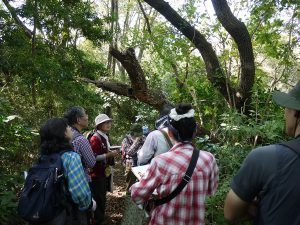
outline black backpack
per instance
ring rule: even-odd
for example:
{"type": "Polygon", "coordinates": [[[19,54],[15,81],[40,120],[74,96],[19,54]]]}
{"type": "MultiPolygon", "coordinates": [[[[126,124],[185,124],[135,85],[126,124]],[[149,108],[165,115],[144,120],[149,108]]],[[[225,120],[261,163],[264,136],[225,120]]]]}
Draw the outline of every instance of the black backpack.
{"type": "Polygon", "coordinates": [[[49,154],[51,155],[41,155],[37,162],[29,169],[28,174],[26,178],[24,187],[21,193],[18,206],[18,214],[26,221],[32,224],[44,223],[52,220],[62,212],[65,207],[65,203],[67,198],[66,183],[63,173],[63,167],[61,157],[62,154],[67,151],[62,151],[64,152],[49,154]]]}

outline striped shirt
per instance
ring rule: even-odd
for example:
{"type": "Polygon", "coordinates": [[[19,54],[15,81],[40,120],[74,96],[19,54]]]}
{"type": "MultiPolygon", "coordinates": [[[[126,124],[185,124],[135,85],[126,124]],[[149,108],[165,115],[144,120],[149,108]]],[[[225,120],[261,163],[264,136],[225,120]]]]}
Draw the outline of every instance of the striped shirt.
{"type": "Polygon", "coordinates": [[[64,176],[66,177],[68,185],[68,189],[71,195],[71,197],[74,203],[78,206],[79,210],[85,210],[90,206],[91,202],[91,193],[82,165],[80,157],[77,153],[73,152],[65,152],[61,157],[63,164],[64,172],[64,176]]]}
{"type": "Polygon", "coordinates": [[[89,169],[93,168],[94,167],[96,163],[96,159],[90,144],[88,140],[80,133],[75,129],[73,128],[72,127],[73,137],[76,137],[72,140],[73,148],[74,146],[74,151],[78,153],[80,155],[83,165],[84,169],[88,182],[91,182],[91,179],[89,175],[89,169]]]}
{"type": "Polygon", "coordinates": [[[123,139],[122,144],[122,158],[124,163],[129,167],[133,166],[137,166],[137,153],[142,146],[146,138],[144,135],[139,137],[135,139],[130,135],[128,135],[123,139]]]}
{"type": "MultiPolygon", "coordinates": [[[[212,195],[216,191],[218,183],[218,168],[214,157],[210,152],[200,151],[199,158],[198,160],[190,181],[178,195],[170,201],[162,205],[156,207],[151,213],[150,225],[201,225],[205,224],[205,199],[207,195],[212,195]]],[[[184,176],[191,159],[193,147],[190,143],[178,143],[166,153],[161,154],[155,157],[151,162],[147,175],[141,179],[141,181],[132,185],[131,190],[131,196],[133,201],[137,204],[142,204],[150,198],[154,190],[156,189],[159,198],[169,195],[179,184],[184,176]]]]}

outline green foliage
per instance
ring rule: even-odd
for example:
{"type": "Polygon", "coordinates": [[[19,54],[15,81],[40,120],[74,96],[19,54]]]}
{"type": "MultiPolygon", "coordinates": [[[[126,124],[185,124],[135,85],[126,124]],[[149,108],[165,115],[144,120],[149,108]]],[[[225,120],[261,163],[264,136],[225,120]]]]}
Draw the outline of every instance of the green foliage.
{"type": "Polygon", "coordinates": [[[2,90],[3,93],[7,95],[8,100],[21,117],[25,120],[30,120],[33,126],[37,126],[47,118],[62,115],[62,113],[69,105],[80,104],[89,109],[97,110],[94,104],[101,104],[96,96],[94,89],[88,88],[81,82],[76,81],[78,77],[83,76],[91,78],[95,78],[106,74],[106,70],[103,64],[91,59],[82,51],[76,48],[76,43],[78,36],[73,36],[71,30],[76,29],[83,34],[88,33],[90,40],[99,45],[99,43],[105,41],[108,36],[101,34],[106,32],[103,27],[103,22],[96,15],[89,3],[78,1],[71,4],[65,1],[63,5],[56,1],[40,1],[36,5],[34,1],[27,1],[26,4],[20,6],[18,13],[22,16],[27,17],[32,23],[34,17],[38,17],[39,24],[36,26],[41,30],[42,34],[37,35],[35,42],[27,38],[22,30],[15,26],[10,18],[6,17],[3,18],[3,29],[0,33],[0,52],[3,57],[0,58],[0,66],[2,73],[0,73],[0,78],[6,84],[2,90]],[[69,34],[66,36],[60,34],[65,32],[69,34]],[[63,27],[59,25],[65,23],[63,27]],[[71,18],[67,24],[66,21],[71,18]]]}
{"type": "Polygon", "coordinates": [[[17,204],[16,203],[16,197],[14,193],[10,191],[11,192],[4,192],[0,193],[0,207],[1,211],[0,218],[2,222],[2,224],[7,224],[15,215],[11,212],[14,212],[16,209],[17,204]]]}
{"type": "Polygon", "coordinates": [[[32,142],[33,136],[36,135],[36,131],[35,131],[30,128],[26,127],[20,122],[15,122],[15,120],[21,120],[21,118],[16,115],[12,115],[10,116],[4,117],[0,114],[0,130],[4,131],[6,131],[1,134],[0,139],[1,147],[0,145],[1,150],[11,154],[19,155],[18,154],[22,153],[22,149],[24,145],[29,147],[32,142]],[[7,142],[10,138],[11,140],[12,141],[7,142]]]}
{"type": "MultiPolygon", "coordinates": [[[[79,77],[112,79],[129,84],[128,76],[121,70],[112,78],[106,68],[107,52],[106,42],[116,40],[119,48],[135,47],[141,55],[140,64],[145,72],[148,89],[161,90],[171,102],[191,102],[196,109],[197,120],[202,121],[204,126],[214,134],[219,143],[212,143],[208,136],[199,138],[195,143],[199,148],[212,152],[216,156],[220,171],[220,180],[217,194],[207,200],[207,224],[226,224],[223,217],[223,203],[232,177],[236,172],[249,151],[257,146],[277,142],[283,137],[283,127],[282,110],[272,103],[271,93],[278,82],[286,82],[297,74],[299,57],[299,1],[257,0],[253,2],[241,1],[230,2],[233,13],[245,10],[250,14],[250,18],[241,18],[248,28],[252,38],[256,62],[256,78],[253,90],[252,109],[250,117],[229,109],[222,96],[216,92],[212,84],[208,81],[204,62],[191,42],[169,24],[162,21],[158,14],[143,4],[151,27],[151,34],[147,33],[146,24],[137,4],[131,1],[119,1],[119,12],[124,14],[100,18],[94,4],[89,1],[27,0],[15,10],[18,15],[32,31],[34,27],[38,30],[33,39],[27,37],[21,27],[16,24],[10,13],[0,8],[0,162],[0,218],[4,223],[19,224],[15,215],[16,200],[22,184],[21,171],[27,169],[38,153],[38,140],[37,131],[43,122],[52,117],[60,117],[67,108],[74,105],[82,105],[89,115],[91,130],[93,126],[93,121],[97,114],[105,112],[106,106],[110,107],[114,121],[110,136],[113,144],[121,143],[131,124],[139,118],[139,122],[154,129],[154,122],[158,115],[156,110],[139,102],[97,89],[80,81],[79,77]],[[114,33],[110,33],[107,29],[113,20],[117,23],[114,33]],[[261,62],[266,58],[270,68],[264,68],[261,62]],[[119,18],[125,18],[124,28],[119,18]]],[[[226,31],[216,19],[211,17],[205,7],[206,1],[190,0],[177,9],[181,15],[201,32],[211,42],[217,53],[220,61],[229,80],[237,89],[240,79],[240,65],[237,47],[226,31]]]]}
{"type": "Polygon", "coordinates": [[[256,0],[251,7],[251,19],[249,22],[249,29],[251,34],[252,32],[254,39],[254,47],[257,47],[257,51],[277,60],[279,65],[287,67],[295,66],[295,61],[297,61],[297,48],[299,45],[299,22],[298,18],[300,17],[299,9],[300,5],[298,1],[278,1],[270,0],[266,1],[256,0]]]}
{"type": "Polygon", "coordinates": [[[103,20],[98,17],[89,1],[33,1],[29,0],[20,5],[16,12],[21,17],[26,19],[26,26],[38,28],[34,38],[28,38],[20,26],[16,26],[15,22],[8,12],[1,10],[0,15],[0,104],[0,166],[1,172],[0,193],[0,214],[1,224],[21,224],[16,214],[16,206],[17,196],[24,181],[21,176],[21,171],[27,170],[38,153],[38,129],[43,122],[52,117],[61,117],[66,108],[75,105],[82,105],[93,118],[102,107],[103,101],[95,92],[95,88],[87,86],[83,82],[79,82],[78,78],[84,76],[94,79],[98,77],[107,75],[107,71],[102,63],[92,58],[83,51],[77,48],[78,38],[84,37],[99,46],[109,39],[109,35],[104,26],[107,20],[103,20]]]}
{"type": "Polygon", "coordinates": [[[221,119],[225,122],[220,124],[220,133],[219,137],[221,137],[224,141],[232,143],[236,145],[248,143],[248,144],[255,143],[258,138],[260,143],[268,143],[268,141],[273,142],[282,136],[282,132],[283,122],[278,122],[278,120],[263,121],[259,122],[259,123],[251,118],[238,114],[234,112],[233,114],[223,114],[221,119]]]}
{"type": "MultiPolygon", "coordinates": [[[[254,90],[260,93],[253,93],[261,97],[252,103],[256,106],[251,116],[246,116],[235,111],[227,111],[218,117],[220,126],[216,132],[216,136],[219,141],[218,143],[212,143],[208,136],[197,138],[196,143],[197,147],[210,152],[215,155],[219,169],[219,185],[216,194],[208,198],[206,204],[206,213],[207,223],[212,225],[227,224],[223,215],[223,206],[225,198],[230,188],[230,184],[232,177],[236,174],[242,163],[250,151],[258,146],[276,143],[282,140],[283,136],[284,121],[283,120],[283,112],[268,100],[271,94],[260,87],[254,90]]],[[[250,224],[246,222],[243,224],[250,224]]]]}
{"type": "Polygon", "coordinates": [[[36,149],[36,139],[37,133],[33,130],[24,124],[24,120],[16,115],[6,116],[3,113],[3,107],[0,113],[0,162],[0,209],[1,213],[0,214],[1,224],[22,224],[22,223],[16,213],[17,201],[16,195],[20,190],[24,181],[21,176],[19,171],[27,169],[37,152],[36,149]]]}
{"type": "Polygon", "coordinates": [[[12,176],[4,175],[1,171],[0,176],[0,208],[1,212],[0,214],[1,224],[9,225],[12,224],[23,224],[22,220],[18,217],[16,213],[17,211],[17,200],[15,192],[16,192],[16,189],[19,189],[18,183],[22,183],[19,176],[12,176]]]}

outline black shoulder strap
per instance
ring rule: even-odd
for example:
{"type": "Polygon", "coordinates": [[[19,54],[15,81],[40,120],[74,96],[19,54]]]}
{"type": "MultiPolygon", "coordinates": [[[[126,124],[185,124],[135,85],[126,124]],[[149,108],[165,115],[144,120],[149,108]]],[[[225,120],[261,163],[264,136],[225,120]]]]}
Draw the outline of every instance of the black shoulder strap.
{"type": "Polygon", "coordinates": [[[167,133],[163,130],[159,130],[164,136],[170,148],[172,148],[173,145],[167,133]]]}
{"type": "Polygon", "coordinates": [[[300,138],[298,138],[285,142],[279,144],[287,147],[296,153],[300,156],[300,138]]]}
{"type": "Polygon", "coordinates": [[[166,203],[170,201],[180,193],[184,188],[188,182],[189,182],[195,168],[199,157],[199,154],[200,150],[196,149],[194,149],[192,155],[190,163],[184,176],[177,188],[167,196],[161,199],[156,199],[154,202],[155,206],[158,206],[166,203]]]}

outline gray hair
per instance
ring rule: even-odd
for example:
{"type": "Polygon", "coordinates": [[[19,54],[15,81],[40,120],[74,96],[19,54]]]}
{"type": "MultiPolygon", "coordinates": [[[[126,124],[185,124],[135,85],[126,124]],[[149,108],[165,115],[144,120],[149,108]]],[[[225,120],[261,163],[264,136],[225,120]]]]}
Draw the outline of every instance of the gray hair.
{"type": "Polygon", "coordinates": [[[84,108],[83,108],[79,106],[74,106],[72,107],[71,107],[64,113],[64,117],[67,121],[68,125],[72,126],[73,125],[77,123],[77,119],[84,116],[85,112],[84,108]]]}

